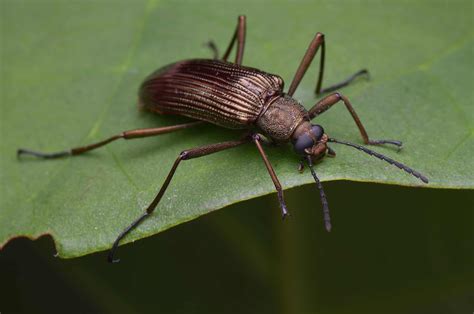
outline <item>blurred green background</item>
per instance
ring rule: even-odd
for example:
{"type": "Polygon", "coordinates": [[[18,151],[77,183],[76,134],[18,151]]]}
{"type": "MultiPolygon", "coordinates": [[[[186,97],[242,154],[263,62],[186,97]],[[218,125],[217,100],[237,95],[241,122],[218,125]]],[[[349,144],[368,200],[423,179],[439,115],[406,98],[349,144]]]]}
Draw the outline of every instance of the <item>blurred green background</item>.
{"type": "Polygon", "coordinates": [[[293,214],[286,222],[281,221],[275,194],[237,204],[169,230],[156,236],[123,246],[119,252],[122,262],[113,266],[105,262],[106,253],[99,253],[75,259],[65,260],[53,257],[54,248],[49,237],[33,242],[21,238],[9,243],[0,255],[1,287],[0,309],[2,313],[22,312],[27,313],[93,312],[112,313],[471,313],[474,303],[473,210],[473,194],[469,191],[417,189],[364,183],[328,182],[325,186],[330,202],[335,226],[333,232],[325,234],[320,212],[318,195],[313,185],[287,190],[288,203],[293,214]]]}
{"type": "MultiPolygon", "coordinates": [[[[436,190],[340,181],[324,183],[333,216],[334,230],[329,234],[324,231],[320,210],[319,195],[313,184],[288,190],[285,195],[292,215],[285,223],[281,221],[275,194],[235,204],[147,239],[123,246],[118,252],[123,261],[117,265],[106,264],[104,252],[68,260],[54,258],[54,243],[48,236],[32,241],[20,238],[12,241],[0,252],[0,313],[142,313],[146,312],[175,313],[470,313],[474,308],[474,270],[473,193],[469,190],[436,190]]],[[[339,36],[340,40],[328,42],[328,83],[357,70],[369,58],[376,65],[374,82],[404,72],[400,65],[417,66],[426,51],[440,53],[446,48],[441,45],[425,46],[418,44],[419,35],[431,36],[425,42],[459,42],[472,24],[461,23],[473,10],[472,1],[386,1],[322,1],[316,6],[314,2],[228,1],[137,1],[134,6],[127,1],[20,1],[2,0],[2,33],[15,29],[26,35],[9,46],[9,53],[22,50],[26,56],[52,38],[62,38],[51,44],[58,54],[92,62],[86,65],[61,62],[47,74],[70,73],[71,77],[56,77],[57,81],[41,82],[41,73],[30,59],[20,56],[8,67],[31,68],[31,76],[18,72],[0,88],[16,82],[40,86],[29,93],[19,94],[9,91],[11,99],[30,99],[22,106],[2,106],[2,113],[22,111],[23,126],[33,119],[38,131],[46,134],[53,123],[58,135],[52,135],[55,147],[62,147],[84,137],[96,117],[104,115],[103,134],[129,125],[131,119],[153,126],[157,120],[132,114],[131,95],[147,70],[177,57],[176,48],[180,57],[206,56],[210,52],[196,44],[214,38],[223,50],[238,15],[244,13],[249,16],[248,40],[245,60],[266,68],[269,64],[288,80],[294,72],[294,56],[300,56],[315,30],[339,36]],[[145,10],[149,18],[161,18],[161,29],[147,29],[145,37],[166,42],[142,42],[135,61],[128,48],[139,40],[133,36],[142,25],[145,10]],[[382,37],[371,37],[374,19],[393,35],[399,31],[405,45],[401,46],[382,37]],[[226,25],[207,34],[193,32],[196,23],[226,25]],[[71,86],[76,81],[84,85],[58,91],[63,96],[50,100],[52,86],[71,86]],[[84,107],[68,107],[65,113],[53,109],[76,102],[78,98],[91,99],[84,107]],[[31,29],[20,23],[28,19],[26,12],[36,21],[53,21],[31,29]],[[107,33],[119,24],[128,31],[112,40],[107,33]],[[87,55],[74,56],[70,51],[85,52],[78,38],[91,45],[87,55]],[[124,113],[122,120],[103,110],[103,103],[114,104],[113,115],[124,113]],[[72,37],[62,36],[63,29],[54,26],[67,20],[70,13],[72,22],[63,26],[72,37]],[[116,59],[124,63],[114,68],[97,68],[96,62],[116,65],[116,59]],[[316,29],[308,29],[308,17],[314,15],[316,29]],[[368,45],[374,49],[371,57],[360,53],[368,45]],[[37,106],[30,96],[51,107],[37,106]],[[149,57],[157,54],[157,62],[150,65],[149,57]],[[405,22],[415,22],[419,15],[420,28],[405,22]],[[403,59],[397,58],[405,50],[412,50],[403,59]],[[293,44],[297,35],[306,39],[293,44]],[[316,12],[308,12],[307,7],[317,7],[316,12]],[[15,12],[24,14],[16,21],[15,12]],[[277,62],[269,62],[268,53],[277,62]],[[109,100],[109,91],[117,91],[109,100]],[[344,49],[349,42],[353,50],[344,49]],[[126,78],[117,83],[120,74],[126,78]]],[[[162,174],[144,172],[142,162],[152,163],[157,147],[144,142],[114,146],[115,151],[127,162],[126,166],[153,191],[162,174]]],[[[42,184],[39,174],[52,172],[59,164],[25,162],[20,170],[26,195],[30,185],[42,184]]],[[[33,138],[28,127],[18,127],[13,130],[2,129],[2,136],[13,134],[48,148],[53,140],[47,137],[33,138]]],[[[119,196],[111,208],[121,208],[121,220],[128,222],[118,186],[128,181],[121,177],[110,180],[114,186],[102,186],[101,191],[119,196]]],[[[103,152],[74,165],[92,163],[111,164],[113,158],[103,152]]],[[[364,100],[372,94],[359,94],[365,85],[361,83],[347,90],[364,100]]],[[[301,98],[311,99],[312,79],[306,79],[301,98]]],[[[113,237],[121,222],[102,221],[113,237]]],[[[407,82],[399,92],[410,95],[416,87],[407,82]]],[[[49,52],[38,52],[39,62],[50,63],[49,52]]],[[[457,167],[469,173],[473,164],[460,163],[457,167]]],[[[168,150],[170,156],[185,147],[176,145],[168,150]]],[[[367,122],[378,123],[379,132],[384,132],[384,120],[367,122]]],[[[468,87],[473,85],[472,76],[460,82],[468,87]]],[[[289,152],[272,152],[282,161],[289,152]]],[[[51,186],[61,188],[65,184],[59,179],[51,186]]],[[[401,137],[417,136],[403,129],[401,137]]],[[[395,170],[385,176],[404,177],[395,170]]],[[[346,129],[346,124],[333,125],[340,131],[346,129]]],[[[98,239],[104,233],[83,235],[98,239]]],[[[189,140],[201,144],[207,139],[197,138],[189,140]]],[[[11,187],[19,182],[1,182],[11,187]]],[[[144,191],[138,191],[140,198],[146,199],[144,191]]],[[[132,205],[138,202],[132,197],[128,200],[132,205]]],[[[75,175],[74,168],[64,176],[75,175]]],[[[65,222],[71,213],[63,212],[65,222]]],[[[465,119],[472,121],[472,110],[465,119]]],[[[330,121],[340,119],[336,113],[330,121]]],[[[416,147],[407,151],[416,154],[416,147]]],[[[2,156],[2,163],[11,156],[2,156]]]]}

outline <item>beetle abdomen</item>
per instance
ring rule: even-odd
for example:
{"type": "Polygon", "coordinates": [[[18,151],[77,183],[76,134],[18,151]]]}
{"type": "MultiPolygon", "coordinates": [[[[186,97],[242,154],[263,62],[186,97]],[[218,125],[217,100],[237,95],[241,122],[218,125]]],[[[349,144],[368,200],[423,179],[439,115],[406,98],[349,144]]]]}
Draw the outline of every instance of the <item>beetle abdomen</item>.
{"type": "Polygon", "coordinates": [[[258,117],[268,99],[282,92],[284,81],[278,76],[266,73],[253,68],[245,67],[217,60],[198,59],[177,62],[155,71],[143,82],[139,94],[141,104],[148,110],[164,114],[178,114],[205,121],[229,128],[248,128],[258,117]]]}

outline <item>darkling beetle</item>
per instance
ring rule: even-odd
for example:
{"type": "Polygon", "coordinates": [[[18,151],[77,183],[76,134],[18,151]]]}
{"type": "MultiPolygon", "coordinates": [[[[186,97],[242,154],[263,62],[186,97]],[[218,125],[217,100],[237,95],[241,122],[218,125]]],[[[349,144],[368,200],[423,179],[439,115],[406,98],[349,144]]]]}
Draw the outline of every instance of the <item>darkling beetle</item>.
{"type": "Polygon", "coordinates": [[[322,186],[313,167],[313,162],[326,155],[335,157],[335,153],[327,144],[328,142],[346,145],[388,162],[428,184],[428,179],[420,173],[397,161],[359,145],[331,138],[325,132],[322,126],[310,123],[313,119],[341,101],[350,113],[358,128],[365,144],[373,145],[390,144],[401,147],[402,142],[394,140],[371,140],[348,98],[337,92],[331,94],[318,101],[310,110],[306,110],[299,102],[292,98],[319,48],[321,48],[319,73],[315,92],[317,95],[334,91],[349,84],[358,77],[368,75],[367,70],[362,70],[354,74],[344,81],[326,88],[321,88],[324,70],[325,52],[325,42],[324,35],[318,32],[310,44],[298,68],[287,92],[283,92],[284,82],[281,77],[242,65],[246,30],[246,16],[239,16],[237,26],[230,43],[221,59],[216,46],[213,42],[207,43],[214,53],[214,59],[196,59],[180,61],[161,68],[148,76],[142,84],[139,91],[139,105],[144,109],[161,114],[174,114],[186,116],[199,121],[164,127],[129,130],[93,144],[55,153],[45,153],[22,149],[17,150],[18,156],[26,154],[48,159],[81,154],[107,144],[118,139],[132,139],[159,135],[197,126],[207,122],[230,129],[246,129],[245,135],[237,140],[207,145],[182,151],[178,156],[163,184],[154,199],[141,216],[119,234],[108,255],[108,262],[119,262],[113,258],[120,240],[154,211],[165,192],[178,166],[182,161],[204,156],[251,142],[255,144],[262,158],[276,189],[283,217],[288,215],[281,185],[261,144],[265,142],[278,143],[292,142],[295,151],[308,166],[320,192],[326,230],[331,231],[331,225],[327,200],[322,186]],[[226,61],[237,41],[237,51],[234,63],[226,61]]]}

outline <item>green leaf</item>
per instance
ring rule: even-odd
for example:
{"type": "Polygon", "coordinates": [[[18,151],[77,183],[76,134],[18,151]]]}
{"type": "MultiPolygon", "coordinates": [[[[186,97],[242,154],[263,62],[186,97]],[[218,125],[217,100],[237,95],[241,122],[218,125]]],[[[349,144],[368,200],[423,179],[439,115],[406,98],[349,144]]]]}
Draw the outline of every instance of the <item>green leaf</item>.
{"type": "MultiPolygon", "coordinates": [[[[392,138],[404,141],[403,151],[379,146],[374,149],[419,170],[431,180],[428,186],[390,165],[347,147],[333,145],[337,158],[326,158],[316,166],[322,181],[343,179],[435,188],[473,188],[473,59],[472,3],[468,1],[445,4],[419,1],[379,3],[367,2],[282,3],[213,1],[188,2],[156,1],[86,1],[3,1],[1,39],[1,175],[0,244],[19,236],[34,238],[44,234],[52,234],[60,257],[74,257],[109,248],[120,231],[143,212],[161,185],[178,153],[185,149],[238,137],[239,133],[210,125],[152,138],[111,144],[99,150],[74,158],[47,161],[28,158],[17,160],[15,153],[19,146],[43,151],[57,151],[99,140],[123,130],[176,124],[187,119],[139,112],[136,106],[137,88],[145,76],[157,68],[180,59],[211,56],[203,43],[213,38],[223,51],[234,31],[237,14],[246,13],[248,20],[247,37],[244,64],[282,75],[288,85],[309,42],[317,31],[325,32],[327,41],[326,84],[338,81],[363,67],[370,69],[372,80],[361,80],[342,91],[350,98],[372,138],[392,138]]],[[[126,242],[152,235],[176,225],[236,202],[274,192],[274,187],[255,147],[249,145],[181,164],[155,214],[126,238],[126,242]]],[[[287,188],[314,182],[309,173],[300,174],[297,170],[298,159],[289,146],[265,148],[283,186],[287,188]]],[[[345,107],[339,105],[316,119],[331,136],[361,144],[358,132],[345,107]]],[[[316,62],[306,76],[295,96],[308,108],[316,102],[313,92],[316,76],[316,62]]]]}

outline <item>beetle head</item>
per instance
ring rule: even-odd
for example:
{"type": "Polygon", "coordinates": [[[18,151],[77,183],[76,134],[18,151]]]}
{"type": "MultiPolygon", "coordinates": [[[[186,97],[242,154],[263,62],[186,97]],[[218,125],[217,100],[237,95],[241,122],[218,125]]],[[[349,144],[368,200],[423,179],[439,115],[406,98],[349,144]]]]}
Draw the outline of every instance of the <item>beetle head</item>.
{"type": "Polygon", "coordinates": [[[319,125],[313,125],[308,122],[306,122],[298,128],[293,136],[293,142],[294,149],[298,154],[303,155],[309,155],[315,160],[322,158],[328,150],[327,142],[329,137],[324,133],[323,127],[319,125]]]}

